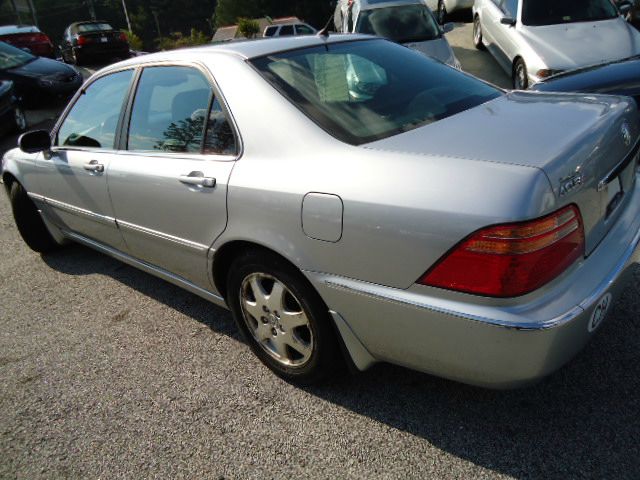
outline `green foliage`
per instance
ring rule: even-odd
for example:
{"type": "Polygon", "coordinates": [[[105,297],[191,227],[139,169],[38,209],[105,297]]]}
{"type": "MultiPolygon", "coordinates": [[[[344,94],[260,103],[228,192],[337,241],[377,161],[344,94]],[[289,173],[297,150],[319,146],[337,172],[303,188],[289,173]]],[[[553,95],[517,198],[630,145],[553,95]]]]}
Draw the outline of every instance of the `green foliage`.
{"type": "Polygon", "coordinates": [[[128,41],[129,41],[130,49],[133,50],[142,51],[143,49],[143,42],[141,38],[136,34],[132,31],[127,31],[128,41]]]}
{"type": "Polygon", "coordinates": [[[208,43],[210,40],[204,33],[192,28],[189,36],[185,36],[180,32],[172,32],[169,37],[161,37],[156,40],[158,48],[161,50],[170,50],[201,45],[208,43]]]}
{"type": "Polygon", "coordinates": [[[240,18],[238,21],[238,29],[240,33],[243,37],[250,38],[254,38],[260,31],[260,27],[257,21],[245,18],[240,18]]]}
{"type": "MultiPolygon", "coordinates": [[[[202,43],[204,38],[209,39],[213,33],[211,25],[222,26],[236,24],[239,18],[259,18],[267,15],[274,18],[295,15],[317,27],[322,27],[333,12],[329,0],[151,0],[125,0],[132,28],[142,42],[142,50],[152,51],[159,44],[173,47],[176,43],[182,46],[202,43]],[[181,32],[181,39],[177,39],[168,32],[181,32]],[[197,35],[190,34],[191,29],[204,33],[197,35]],[[159,37],[167,37],[169,41],[164,40],[158,41],[159,37]]],[[[33,0],[37,13],[40,28],[49,35],[54,43],[59,44],[64,30],[70,23],[90,19],[89,3],[82,0],[33,0]]],[[[125,31],[129,30],[124,13],[122,0],[94,0],[94,5],[97,18],[111,23],[114,27],[125,31]]],[[[16,19],[8,5],[8,0],[0,0],[0,23],[14,23],[16,19]]]]}
{"type": "Polygon", "coordinates": [[[219,27],[236,24],[240,18],[257,18],[267,16],[275,17],[290,16],[297,16],[317,27],[322,27],[332,15],[333,9],[329,0],[218,0],[215,12],[215,26],[219,27]]]}

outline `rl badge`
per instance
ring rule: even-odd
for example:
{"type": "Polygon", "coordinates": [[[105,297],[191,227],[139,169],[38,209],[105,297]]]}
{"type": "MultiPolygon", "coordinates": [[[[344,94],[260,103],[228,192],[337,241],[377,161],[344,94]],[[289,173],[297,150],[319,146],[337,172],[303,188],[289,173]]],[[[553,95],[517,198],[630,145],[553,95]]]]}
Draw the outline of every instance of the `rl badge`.
{"type": "Polygon", "coordinates": [[[612,297],[611,293],[606,293],[598,302],[591,316],[590,321],[588,325],[588,331],[592,332],[597,329],[604,319],[611,304],[612,297]]]}

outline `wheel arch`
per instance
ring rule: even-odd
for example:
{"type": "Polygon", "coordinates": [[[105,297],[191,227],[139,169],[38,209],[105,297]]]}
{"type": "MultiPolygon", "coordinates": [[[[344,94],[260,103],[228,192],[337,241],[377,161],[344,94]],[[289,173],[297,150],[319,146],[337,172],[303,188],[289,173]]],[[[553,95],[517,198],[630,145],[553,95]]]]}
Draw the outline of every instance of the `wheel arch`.
{"type": "Polygon", "coordinates": [[[8,195],[14,182],[18,182],[17,178],[10,172],[6,171],[2,173],[2,178],[5,190],[7,190],[6,191],[8,195]]]}
{"type": "Polygon", "coordinates": [[[283,254],[272,248],[249,240],[231,240],[218,247],[213,255],[212,270],[214,285],[222,297],[226,299],[227,292],[226,289],[226,282],[230,267],[237,257],[249,251],[263,251],[270,254],[275,255],[295,269],[299,271],[301,269],[297,266],[283,254]]]}
{"type": "Polygon", "coordinates": [[[356,372],[365,370],[375,362],[360,341],[353,333],[339,314],[332,312],[322,297],[300,268],[284,255],[273,248],[249,240],[231,240],[218,247],[213,256],[212,270],[214,285],[218,292],[226,301],[227,295],[227,277],[232,264],[236,258],[248,251],[261,251],[278,257],[301,274],[322,301],[329,312],[332,325],[339,343],[340,351],[350,371],[356,372]]]}

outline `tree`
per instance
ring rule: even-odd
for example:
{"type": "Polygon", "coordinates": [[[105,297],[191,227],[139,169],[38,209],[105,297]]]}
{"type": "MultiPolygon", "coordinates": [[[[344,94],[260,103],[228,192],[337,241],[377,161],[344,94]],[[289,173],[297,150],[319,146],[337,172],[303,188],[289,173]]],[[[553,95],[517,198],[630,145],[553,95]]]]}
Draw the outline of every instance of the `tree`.
{"type": "Polygon", "coordinates": [[[240,18],[257,18],[266,16],[277,17],[295,15],[317,27],[323,27],[333,12],[331,0],[218,0],[215,12],[215,22],[217,27],[236,24],[240,18]]]}
{"type": "Polygon", "coordinates": [[[242,36],[248,38],[254,38],[260,31],[260,27],[257,21],[245,18],[240,18],[238,21],[238,29],[242,36]]]}

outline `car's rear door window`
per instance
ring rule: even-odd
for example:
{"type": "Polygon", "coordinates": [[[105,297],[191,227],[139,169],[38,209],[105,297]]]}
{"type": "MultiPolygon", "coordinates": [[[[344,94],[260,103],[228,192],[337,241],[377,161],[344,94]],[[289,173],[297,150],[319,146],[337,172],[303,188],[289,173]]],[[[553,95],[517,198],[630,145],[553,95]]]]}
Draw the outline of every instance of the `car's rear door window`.
{"type": "Polygon", "coordinates": [[[214,155],[235,155],[237,151],[237,140],[227,113],[220,102],[206,76],[196,68],[181,66],[146,67],[142,72],[135,96],[129,126],[127,149],[135,151],[156,151],[190,153],[202,153],[214,155]]]}
{"type": "Polygon", "coordinates": [[[233,155],[237,154],[237,144],[234,132],[221,104],[217,98],[214,98],[210,109],[209,118],[206,130],[203,151],[205,154],[228,155],[233,155]]]}
{"type": "Polygon", "coordinates": [[[325,130],[340,140],[356,145],[381,139],[438,121],[496,98],[503,93],[498,89],[414,51],[385,40],[374,39],[336,43],[273,54],[251,60],[256,69],[291,102],[325,130]]]}
{"type": "Polygon", "coordinates": [[[290,36],[294,35],[294,29],[293,25],[285,25],[281,27],[279,34],[281,36],[290,36]]]}
{"type": "Polygon", "coordinates": [[[61,147],[68,146],[113,149],[119,120],[125,97],[127,95],[134,70],[126,70],[104,76],[91,83],[79,97],[64,120],[57,134],[56,145],[61,147]]]}
{"type": "Polygon", "coordinates": [[[308,26],[303,24],[299,24],[295,26],[296,30],[296,34],[299,35],[312,35],[316,32],[308,26]]]}
{"type": "Polygon", "coordinates": [[[196,153],[201,151],[205,124],[213,91],[211,86],[204,74],[195,68],[179,66],[146,67],[143,71],[137,88],[130,121],[127,149],[139,151],[160,151],[196,153]]]}

